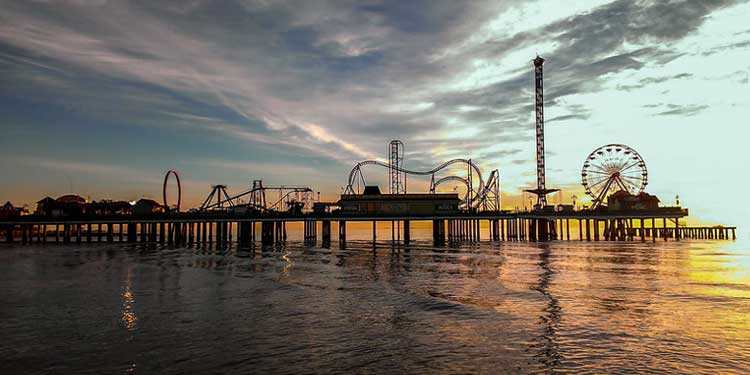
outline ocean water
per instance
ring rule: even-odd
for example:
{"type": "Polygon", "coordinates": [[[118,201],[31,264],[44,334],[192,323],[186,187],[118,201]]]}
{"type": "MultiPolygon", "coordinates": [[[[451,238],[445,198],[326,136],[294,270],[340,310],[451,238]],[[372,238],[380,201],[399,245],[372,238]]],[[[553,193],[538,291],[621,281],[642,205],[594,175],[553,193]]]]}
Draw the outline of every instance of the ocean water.
{"type": "MultiPolygon", "coordinates": [[[[510,373],[601,373],[750,374],[750,248],[746,242],[718,241],[597,242],[557,241],[546,243],[507,242],[436,246],[417,230],[409,246],[382,241],[372,246],[368,229],[349,228],[349,242],[310,246],[298,241],[296,236],[283,245],[250,248],[199,246],[177,247],[142,244],[0,245],[0,374],[72,373],[89,374],[265,373],[296,374],[314,373],[510,373]]],[[[390,238],[390,230],[380,229],[379,238],[390,238]]]]}

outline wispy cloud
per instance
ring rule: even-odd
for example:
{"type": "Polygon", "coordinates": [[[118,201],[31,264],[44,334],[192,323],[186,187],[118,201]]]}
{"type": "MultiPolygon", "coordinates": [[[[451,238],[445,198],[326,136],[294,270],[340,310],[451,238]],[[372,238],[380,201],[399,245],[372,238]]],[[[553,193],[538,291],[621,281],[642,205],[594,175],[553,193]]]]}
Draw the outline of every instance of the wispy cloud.
{"type": "Polygon", "coordinates": [[[669,108],[668,110],[662,111],[654,114],[654,116],[681,116],[685,117],[689,116],[693,116],[704,110],[709,107],[706,105],[697,105],[699,104],[684,105],[668,104],[663,107],[669,108]]]}

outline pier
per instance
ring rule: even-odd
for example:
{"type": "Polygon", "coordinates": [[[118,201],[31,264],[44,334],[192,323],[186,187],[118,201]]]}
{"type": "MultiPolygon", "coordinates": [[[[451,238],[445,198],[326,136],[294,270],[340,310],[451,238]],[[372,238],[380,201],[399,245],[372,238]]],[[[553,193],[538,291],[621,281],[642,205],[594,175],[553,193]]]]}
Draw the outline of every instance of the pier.
{"type": "Polygon", "coordinates": [[[411,242],[411,225],[416,222],[430,222],[432,227],[432,238],[435,243],[452,243],[490,241],[629,241],[697,239],[722,240],[736,240],[736,227],[691,227],[681,225],[680,220],[687,215],[687,210],[662,209],[652,212],[628,212],[617,214],[609,212],[581,212],[558,213],[528,212],[490,212],[419,216],[411,215],[346,215],[328,214],[243,216],[191,213],[145,217],[81,218],[56,219],[25,217],[0,222],[1,231],[6,243],[65,243],[144,242],[168,244],[229,243],[249,244],[253,243],[272,244],[287,241],[287,223],[303,223],[303,240],[308,243],[331,242],[333,225],[337,226],[338,242],[346,242],[348,222],[371,223],[372,241],[385,240],[377,237],[377,226],[382,224],[391,223],[391,241],[405,243],[411,242]]]}
{"type": "Polygon", "coordinates": [[[575,204],[548,205],[547,195],[561,192],[546,185],[544,141],[543,57],[534,58],[536,133],[536,187],[522,190],[537,196],[537,202],[530,211],[502,211],[500,172],[497,168],[483,175],[478,159],[454,158],[438,164],[433,168],[416,170],[405,167],[405,145],[398,139],[391,140],[388,145],[388,162],[376,159],[358,161],[349,173],[346,186],[338,202],[320,202],[320,193],[305,185],[264,185],[262,178],[253,180],[252,187],[232,195],[225,184],[215,184],[199,207],[181,213],[182,189],[179,175],[175,169],[168,170],[162,184],[162,203],[144,198],[134,202],[105,200],[90,202],[79,195],[67,194],[57,198],[46,197],[39,201],[34,215],[24,215],[8,202],[5,211],[14,216],[0,219],[0,235],[7,243],[140,242],[179,244],[211,243],[272,244],[288,241],[288,223],[302,223],[303,240],[308,243],[330,243],[336,225],[339,244],[347,241],[347,223],[365,222],[371,224],[373,245],[378,241],[378,226],[390,224],[392,243],[409,243],[412,238],[411,231],[413,223],[430,222],[434,243],[454,243],[488,241],[645,241],[693,239],[736,240],[736,227],[687,227],[679,221],[689,215],[676,198],[676,207],[663,207],[659,198],[646,192],[649,176],[645,160],[634,148],[618,143],[607,144],[597,148],[585,158],[581,171],[581,183],[591,200],[591,205],[578,212],[575,204]],[[378,185],[367,185],[363,169],[368,166],[386,168],[388,172],[388,192],[382,194],[378,185]],[[407,189],[407,175],[430,181],[428,191],[414,192],[407,189]],[[173,179],[177,186],[176,202],[168,200],[168,185],[173,179]],[[455,184],[453,193],[445,193],[445,184],[455,184]],[[465,189],[465,193],[456,193],[458,188],[465,189]]]}

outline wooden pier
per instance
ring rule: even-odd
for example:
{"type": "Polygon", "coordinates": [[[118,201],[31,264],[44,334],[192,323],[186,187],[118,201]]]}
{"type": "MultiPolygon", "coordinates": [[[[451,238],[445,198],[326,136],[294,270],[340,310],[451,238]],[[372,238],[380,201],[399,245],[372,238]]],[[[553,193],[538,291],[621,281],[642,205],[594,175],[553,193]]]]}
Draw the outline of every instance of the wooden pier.
{"type": "Polygon", "coordinates": [[[344,216],[329,214],[322,215],[270,216],[247,216],[186,214],[142,218],[127,216],[114,218],[52,219],[25,217],[10,221],[0,221],[0,230],[7,243],[18,242],[25,244],[42,243],[144,242],[177,244],[232,243],[249,244],[259,242],[266,245],[287,241],[287,224],[291,222],[303,222],[303,240],[309,243],[317,242],[319,233],[323,243],[331,242],[332,222],[338,227],[338,242],[346,242],[347,222],[370,222],[372,227],[372,242],[376,243],[378,223],[391,223],[391,241],[407,243],[411,241],[411,224],[415,222],[431,222],[433,240],[437,243],[448,243],[488,241],[545,241],[558,240],[597,241],[672,240],[689,239],[736,240],[736,227],[689,227],[680,225],[680,219],[687,215],[687,210],[659,210],[655,212],[610,213],[581,212],[559,213],[525,212],[467,213],[436,216],[344,216]]]}

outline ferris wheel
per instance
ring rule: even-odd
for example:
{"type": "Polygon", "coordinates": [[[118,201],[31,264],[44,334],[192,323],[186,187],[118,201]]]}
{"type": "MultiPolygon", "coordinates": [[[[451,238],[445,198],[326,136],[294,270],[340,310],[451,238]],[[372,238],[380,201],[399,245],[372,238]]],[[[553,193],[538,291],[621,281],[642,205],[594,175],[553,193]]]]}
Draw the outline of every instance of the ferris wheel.
{"type": "Polygon", "coordinates": [[[587,194],[594,199],[592,208],[598,207],[610,193],[622,190],[634,195],[643,192],[647,184],[648,175],[646,165],[642,157],[633,149],[625,145],[617,144],[609,144],[596,149],[586,158],[582,170],[582,182],[587,194]]]}

